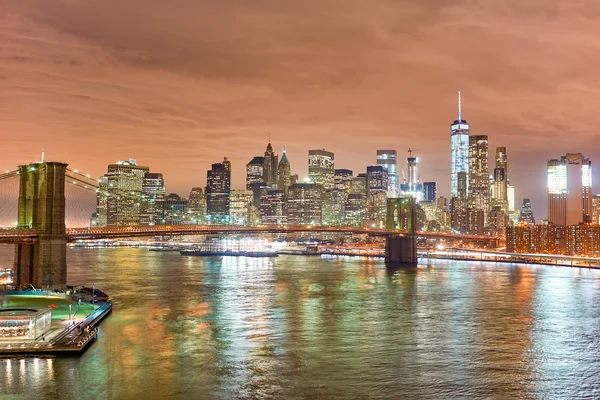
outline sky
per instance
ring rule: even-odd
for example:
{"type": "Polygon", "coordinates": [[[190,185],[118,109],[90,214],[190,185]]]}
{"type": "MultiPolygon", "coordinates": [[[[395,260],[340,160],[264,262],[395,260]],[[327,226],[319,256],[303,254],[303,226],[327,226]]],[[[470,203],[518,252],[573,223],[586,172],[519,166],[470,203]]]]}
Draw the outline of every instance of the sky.
{"type": "Polygon", "coordinates": [[[232,163],[234,188],[244,188],[245,164],[264,151],[270,135],[276,153],[285,148],[294,173],[306,177],[308,149],[324,148],[335,153],[335,166],[359,172],[376,163],[376,149],[397,149],[402,169],[409,149],[421,159],[420,181],[438,181],[438,195],[449,195],[450,159],[450,125],[457,115],[457,89],[463,93],[463,117],[471,124],[471,134],[488,134],[492,161],[496,146],[507,146],[509,178],[516,187],[517,201],[531,197],[536,218],[547,216],[545,162],[569,152],[582,152],[593,161],[600,160],[599,133],[600,4],[596,1],[516,0],[301,0],[166,0],[0,0],[0,170],[12,170],[19,164],[40,160],[44,148],[46,160],[68,162],[70,167],[97,177],[105,173],[108,164],[130,157],[164,175],[168,191],[187,196],[192,186],[204,186],[210,165],[227,157],[232,163]]]}

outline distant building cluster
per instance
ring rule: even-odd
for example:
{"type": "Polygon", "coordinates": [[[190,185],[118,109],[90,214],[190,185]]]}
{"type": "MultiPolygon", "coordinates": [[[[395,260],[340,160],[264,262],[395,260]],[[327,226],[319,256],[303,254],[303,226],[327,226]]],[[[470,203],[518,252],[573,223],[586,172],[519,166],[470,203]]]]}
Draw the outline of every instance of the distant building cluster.
{"type": "Polygon", "coordinates": [[[458,93],[458,118],[450,125],[450,197],[439,196],[436,182],[420,180],[419,159],[409,148],[405,168],[398,168],[398,151],[390,149],[377,150],[374,164],[355,174],[351,169],[336,168],[334,153],[323,149],[308,150],[308,178],[301,182],[297,174],[292,174],[292,167],[284,148],[280,159],[269,141],[263,154],[250,158],[245,167],[245,189],[231,189],[232,164],[225,158],[207,171],[205,187],[193,186],[187,198],[166,191],[163,175],[138,164],[134,159],[110,164],[106,174],[100,178],[96,210],[91,219],[92,226],[167,225],[192,224],[345,226],[368,227],[402,227],[406,225],[404,210],[409,209],[407,204],[416,204],[416,229],[422,230],[477,235],[506,236],[507,251],[579,254],[596,254],[597,225],[600,221],[600,196],[592,196],[592,162],[580,153],[570,153],[547,162],[548,218],[536,221],[530,200],[525,197],[519,210],[515,207],[515,187],[510,184],[507,147],[496,147],[494,159],[489,161],[488,135],[470,135],[470,126],[462,114],[462,97],[458,93]]]}

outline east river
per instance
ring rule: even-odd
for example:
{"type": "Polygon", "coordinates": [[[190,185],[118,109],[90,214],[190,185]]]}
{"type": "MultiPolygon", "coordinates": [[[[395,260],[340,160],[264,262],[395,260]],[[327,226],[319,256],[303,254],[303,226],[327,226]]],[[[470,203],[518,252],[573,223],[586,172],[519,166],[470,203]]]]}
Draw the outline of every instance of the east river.
{"type": "MultiPolygon", "coordinates": [[[[600,398],[600,270],[434,260],[412,268],[390,271],[381,260],[361,258],[283,256],[271,259],[185,257],[173,252],[151,252],[146,249],[120,248],[112,249],[69,249],[69,281],[73,284],[95,284],[110,295],[114,303],[114,312],[101,325],[97,341],[79,358],[26,358],[0,359],[0,394],[14,399],[107,399],[263,399],[327,399],[558,398],[600,398]]],[[[0,247],[0,267],[11,263],[12,247],[0,247]]]]}

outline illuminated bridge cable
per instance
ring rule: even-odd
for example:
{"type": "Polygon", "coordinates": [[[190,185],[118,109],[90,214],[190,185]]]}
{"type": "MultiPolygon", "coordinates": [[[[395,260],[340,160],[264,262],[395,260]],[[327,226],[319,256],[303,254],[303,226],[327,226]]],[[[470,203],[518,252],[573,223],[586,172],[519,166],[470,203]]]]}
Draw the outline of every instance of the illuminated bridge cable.
{"type": "Polygon", "coordinates": [[[16,224],[18,216],[18,206],[19,186],[20,180],[17,171],[11,171],[13,172],[0,175],[0,226],[14,228],[16,224]]]}

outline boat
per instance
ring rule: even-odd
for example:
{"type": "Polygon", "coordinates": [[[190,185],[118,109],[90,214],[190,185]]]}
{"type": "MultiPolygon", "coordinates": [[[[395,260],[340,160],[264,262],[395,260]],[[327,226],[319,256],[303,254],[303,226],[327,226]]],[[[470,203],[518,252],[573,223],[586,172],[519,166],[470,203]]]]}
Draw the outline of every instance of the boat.
{"type": "Polygon", "coordinates": [[[180,250],[180,254],[188,256],[232,256],[255,257],[278,257],[278,253],[273,251],[235,251],[229,250],[219,251],[195,249],[191,249],[189,250],[180,250]]]}

